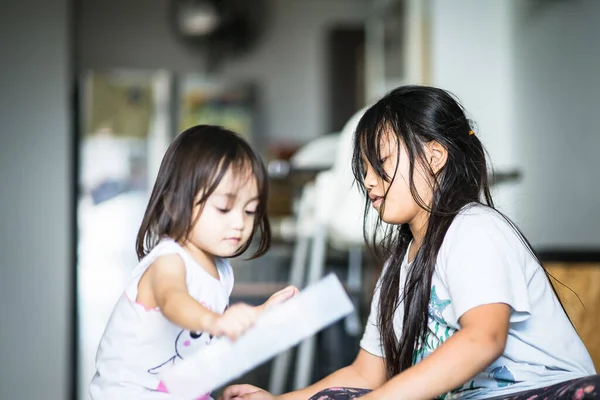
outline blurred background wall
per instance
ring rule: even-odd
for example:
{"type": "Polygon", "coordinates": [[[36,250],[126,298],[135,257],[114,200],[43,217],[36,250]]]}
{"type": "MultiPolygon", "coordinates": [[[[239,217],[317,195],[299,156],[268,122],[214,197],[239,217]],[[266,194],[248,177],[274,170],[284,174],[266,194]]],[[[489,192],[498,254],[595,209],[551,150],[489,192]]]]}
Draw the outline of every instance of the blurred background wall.
{"type": "MultiPolygon", "coordinates": [[[[261,105],[265,110],[265,134],[271,139],[284,139],[297,144],[324,134],[327,121],[326,110],[327,70],[325,62],[326,54],[326,29],[336,25],[363,25],[369,9],[369,2],[362,0],[307,0],[301,1],[269,0],[265,16],[266,31],[255,47],[249,52],[223,65],[218,74],[221,79],[250,80],[260,86],[261,105]]],[[[176,72],[201,71],[205,61],[200,53],[191,49],[176,39],[166,21],[169,2],[164,0],[149,2],[141,0],[122,2],[115,0],[81,0],[80,35],[77,39],[82,70],[105,70],[114,68],[164,69],[176,72]]]]}
{"type": "Polygon", "coordinates": [[[74,175],[71,90],[72,86],[72,33],[70,29],[70,3],[62,0],[49,2],[36,0],[25,2],[13,1],[1,3],[0,10],[1,55],[0,74],[2,85],[0,100],[1,143],[0,148],[0,243],[0,399],[26,399],[33,398],[66,399],[72,394],[73,337],[72,332],[74,297],[73,219],[74,193],[72,180],[74,175]]]}
{"type": "Polygon", "coordinates": [[[600,197],[600,187],[597,183],[596,149],[600,146],[600,134],[596,118],[600,104],[598,97],[600,81],[597,76],[600,65],[600,27],[596,22],[600,14],[600,3],[592,0],[579,1],[523,2],[517,4],[513,37],[514,46],[514,98],[516,111],[515,140],[515,154],[523,163],[523,191],[518,200],[524,206],[514,214],[535,243],[548,248],[597,248],[600,241],[600,218],[596,213],[600,197]]]}
{"type": "Polygon", "coordinates": [[[591,181],[596,167],[593,162],[595,149],[600,145],[600,136],[594,117],[599,105],[597,94],[600,89],[600,80],[596,78],[600,57],[600,48],[595,44],[600,37],[600,29],[595,22],[600,13],[600,3],[592,0],[572,1],[546,1],[494,0],[483,2],[475,0],[432,1],[431,13],[432,47],[431,55],[432,83],[451,90],[460,98],[479,126],[479,130],[495,167],[501,170],[515,168],[522,172],[522,180],[517,184],[497,189],[500,204],[516,221],[540,251],[567,248],[597,248],[600,241],[599,219],[593,216],[600,194],[600,188],[591,181]]]}

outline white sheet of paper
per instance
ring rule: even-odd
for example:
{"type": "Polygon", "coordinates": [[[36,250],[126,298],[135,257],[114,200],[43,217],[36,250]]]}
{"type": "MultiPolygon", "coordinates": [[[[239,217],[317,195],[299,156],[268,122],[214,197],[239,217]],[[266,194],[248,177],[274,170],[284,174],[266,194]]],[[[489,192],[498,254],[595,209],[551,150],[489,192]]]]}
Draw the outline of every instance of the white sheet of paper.
{"type": "Polygon", "coordinates": [[[352,312],[354,307],[338,278],[332,273],[317,282],[310,285],[293,298],[264,312],[253,327],[237,340],[233,342],[226,338],[220,339],[177,364],[162,375],[162,380],[170,393],[184,399],[193,399],[215,390],[287,349],[295,345],[352,312]]]}

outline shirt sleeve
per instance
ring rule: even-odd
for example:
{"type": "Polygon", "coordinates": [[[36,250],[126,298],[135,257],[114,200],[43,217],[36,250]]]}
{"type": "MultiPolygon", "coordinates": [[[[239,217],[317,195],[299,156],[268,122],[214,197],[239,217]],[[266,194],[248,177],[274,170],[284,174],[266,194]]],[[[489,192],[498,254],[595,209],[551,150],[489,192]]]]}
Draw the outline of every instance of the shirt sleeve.
{"type": "Polygon", "coordinates": [[[510,322],[518,322],[528,319],[530,315],[530,303],[525,266],[527,250],[514,228],[500,215],[491,210],[477,213],[457,216],[447,233],[445,243],[440,250],[442,254],[438,258],[441,268],[440,272],[447,286],[455,314],[457,320],[468,311],[478,306],[496,303],[508,304],[512,309],[510,322]]]}
{"type": "Polygon", "coordinates": [[[147,269],[161,256],[176,254],[180,256],[185,267],[187,270],[187,266],[185,263],[184,255],[182,255],[180,249],[170,240],[162,240],[151,250],[149,254],[144,257],[133,270],[129,279],[125,287],[125,293],[129,299],[133,301],[137,298],[139,282],[147,269]]]}

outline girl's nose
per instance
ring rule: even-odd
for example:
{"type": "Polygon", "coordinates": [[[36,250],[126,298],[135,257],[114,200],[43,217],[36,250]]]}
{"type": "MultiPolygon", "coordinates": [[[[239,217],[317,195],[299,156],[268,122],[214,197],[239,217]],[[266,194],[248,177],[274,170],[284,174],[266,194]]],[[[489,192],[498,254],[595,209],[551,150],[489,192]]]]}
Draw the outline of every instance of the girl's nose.
{"type": "Polygon", "coordinates": [[[243,211],[239,212],[233,212],[232,215],[232,222],[233,228],[239,230],[243,230],[245,221],[245,213],[246,212],[243,211]]]}
{"type": "Polygon", "coordinates": [[[368,166],[366,172],[365,177],[363,180],[364,185],[367,190],[373,189],[373,188],[377,186],[378,179],[377,174],[376,174],[371,166],[368,166]]]}

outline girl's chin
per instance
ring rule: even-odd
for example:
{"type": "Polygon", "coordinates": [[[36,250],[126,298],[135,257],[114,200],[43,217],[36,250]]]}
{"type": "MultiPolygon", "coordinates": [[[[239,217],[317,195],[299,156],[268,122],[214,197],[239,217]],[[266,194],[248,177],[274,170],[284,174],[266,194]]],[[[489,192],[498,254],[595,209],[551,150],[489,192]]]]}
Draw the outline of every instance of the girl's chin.
{"type": "Polygon", "coordinates": [[[234,256],[233,255],[239,251],[242,246],[241,242],[227,241],[225,245],[219,247],[216,251],[214,255],[225,258],[230,257],[234,256]]]}

